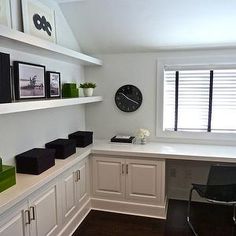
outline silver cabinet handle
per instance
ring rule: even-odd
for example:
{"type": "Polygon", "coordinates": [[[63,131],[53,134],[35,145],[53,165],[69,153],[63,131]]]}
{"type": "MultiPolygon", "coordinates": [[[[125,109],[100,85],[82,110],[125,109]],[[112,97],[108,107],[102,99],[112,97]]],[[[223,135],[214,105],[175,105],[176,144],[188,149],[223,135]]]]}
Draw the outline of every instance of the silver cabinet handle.
{"type": "Polygon", "coordinates": [[[122,164],[122,174],[124,174],[124,164],[122,164]]]}
{"type": "Polygon", "coordinates": [[[35,206],[30,206],[30,221],[33,220],[35,220],[35,206]],[[33,216],[31,218],[31,211],[32,213],[33,216]]]}
{"type": "Polygon", "coordinates": [[[78,178],[77,171],[75,172],[73,172],[74,177],[74,181],[77,182],[78,182],[78,178]]]}
{"type": "Polygon", "coordinates": [[[30,210],[26,210],[24,211],[24,215],[25,223],[26,225],[31,223],[30,214],[30,210]]]}
{"type": "Polygon", "coordinates": [[[74,172],[73,173],[75,177],[73,178],[75,178],[75,182],[78,182],[80,179],[80,170],[78,170],[74,172]]]}
{"type": "Polygon", "coordinates": [[[126,174],[128,174],[128,164],[126,164],[126,174]]]}

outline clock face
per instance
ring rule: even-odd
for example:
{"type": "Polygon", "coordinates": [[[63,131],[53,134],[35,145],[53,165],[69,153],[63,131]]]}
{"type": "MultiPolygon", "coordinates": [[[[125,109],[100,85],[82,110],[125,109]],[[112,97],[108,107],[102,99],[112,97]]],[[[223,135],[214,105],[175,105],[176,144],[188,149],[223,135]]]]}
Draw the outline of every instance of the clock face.
{"type": "Polygon", "coordinates": [[[133,85],[124,85],[118,89],[115,95],[115,102],[118,108],[123,111],[126,112],[131,112],[135,111],[141,106],[142,102],[142,94],[140,90],[136,87],[133,85]]]}

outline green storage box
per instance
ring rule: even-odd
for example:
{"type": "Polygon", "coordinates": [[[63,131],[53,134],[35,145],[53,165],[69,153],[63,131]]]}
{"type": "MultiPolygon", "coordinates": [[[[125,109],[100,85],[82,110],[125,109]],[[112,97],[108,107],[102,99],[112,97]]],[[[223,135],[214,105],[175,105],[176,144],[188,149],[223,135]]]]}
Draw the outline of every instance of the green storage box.
{"type": "Polygon", "coordinates": [[[62,90],[62,97],[66,98],[70,98],[77,97],[79,96],[79,92],[77,87],[76,89],[76,84],[74,83],[65,83],[64,85],[63,83],[62,90]]]}
{"type": "Polygon", "coordinates": [[[16,167],[12,166],[3,165],[2,167],[2,171],[0,173],[0,192],[1,192],[7,189],[16,184],[16,179],[15,168],[16,167]]]}
{"type": "Polygon", "coordinates": [[[2,170],[2,159],[0,157],[0,173],[2,170]]]}
{"type": "Polygon", "coordinates": [[[77,87],[76,88],[76,83],[64,83],[63,86],[64,89],[68,90],[72,89],[76,89],[77,87]]]}

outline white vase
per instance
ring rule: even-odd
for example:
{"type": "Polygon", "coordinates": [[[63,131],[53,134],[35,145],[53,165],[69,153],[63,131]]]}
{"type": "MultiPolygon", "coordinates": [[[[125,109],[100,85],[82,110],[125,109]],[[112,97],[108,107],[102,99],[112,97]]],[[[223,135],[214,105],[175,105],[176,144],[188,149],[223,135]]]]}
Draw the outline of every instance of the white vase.
{"type": "Polygon", "coordinates": [[[146,145],[147,139],[146,141],[146,137],[142,138],[141,137],[140,143],[144,145],[145,143],[146,145]]]}
{"type": "Polygon", "coordinates": [[[84,96],[89,97],[93,95],[93,92],[94,88],[83,88],[83,90],[84,96]]]}

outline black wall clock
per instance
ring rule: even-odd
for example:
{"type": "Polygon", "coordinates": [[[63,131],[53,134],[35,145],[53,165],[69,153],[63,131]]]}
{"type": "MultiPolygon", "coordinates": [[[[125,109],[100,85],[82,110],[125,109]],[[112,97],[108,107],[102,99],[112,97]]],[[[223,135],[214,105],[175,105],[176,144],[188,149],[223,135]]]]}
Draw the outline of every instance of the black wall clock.
{"type": "Polygon", "coordinates": [[[126,112],[131,112],[135,111],[141,106],[142,102],[142,94],[140,90],[135,86],[133,85],[124,85],[118,89],[115,95],[115,102],[118,108],[123,111],[126,112]]]}

